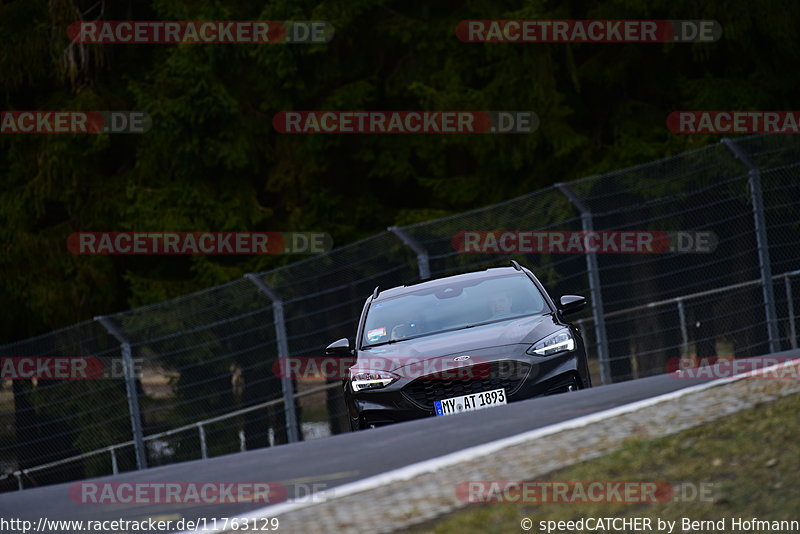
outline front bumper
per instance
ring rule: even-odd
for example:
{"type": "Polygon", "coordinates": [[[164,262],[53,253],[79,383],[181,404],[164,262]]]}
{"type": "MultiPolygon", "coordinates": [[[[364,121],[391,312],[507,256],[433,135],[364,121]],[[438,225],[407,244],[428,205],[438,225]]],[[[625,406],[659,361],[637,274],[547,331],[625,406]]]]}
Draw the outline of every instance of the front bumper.
{"type": "Polygon", "coordinates": [[[482,363],[477,365],[495,364],[512,368],[519,378],[517,382],[504,380],[502,376],[490,378],[478,372],[474,375],[482,378],[474,379],[475,383],[468,383],[463,379],[448,383],[431,375],[416,377],[404,377],[384,388],[353,393],[349,383],[345,380],[345,397],[349,414],[354,427],[365,428],[435,416],[432,400],[439,400],[477,391],[485,391],[502,387],[506,390],[508,402],[512,402],[567,391],[578,381],[577,388],[590,387],[588,371],[582,346],[577,346],[575,350],[546,357],[532,356],[524,352],[530,345],[503,349],[502,354],[493,354],[469,353],[482,363]],[[443,384],[438,387],[437,380],[443,384]]]}

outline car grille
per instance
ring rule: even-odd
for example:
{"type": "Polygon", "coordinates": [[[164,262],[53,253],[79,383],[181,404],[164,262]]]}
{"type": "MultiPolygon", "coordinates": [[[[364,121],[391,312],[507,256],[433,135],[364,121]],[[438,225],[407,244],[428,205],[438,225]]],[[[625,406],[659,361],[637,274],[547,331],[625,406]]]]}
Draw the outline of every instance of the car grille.
{"type": "Polygon", "coordinates": [[[500,361],[469,366],[469,369],[474,371],[473,378],[449,378],[437,373],[415,379],[402,389],[403,396],[418,406],[428,410],[432,410],[434,401],[458,396],[503,388],[509,397],[518,391],[530,371],[531,365],[523,362],[513,361],[500,361]]]}

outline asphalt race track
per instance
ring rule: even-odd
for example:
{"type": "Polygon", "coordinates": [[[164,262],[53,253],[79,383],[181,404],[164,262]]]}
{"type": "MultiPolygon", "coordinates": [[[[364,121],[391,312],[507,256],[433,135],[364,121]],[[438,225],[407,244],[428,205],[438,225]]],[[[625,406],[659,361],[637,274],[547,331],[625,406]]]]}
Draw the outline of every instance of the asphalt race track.
{"type": "MultiPolygon", "coordinates": [[[[681,380],[667,374],[564,394],[525,401],[475,412],[416,421],[317,440],[153,468],[95,479],[93,481],[138,482],[201,482],[205,481],[280,482],[286,486],[289,496],[300,495],[314,484],[321,489],[327,489],[483,443],[689,387],[709,381],[700,379],[681,380]]],[[[128,504],[83,504],[73,501],[68,494],[69,483],[0,494],[0,517],[29,520],[35,523],[43,516],[51,520],[110,520],[121,519],[140,520],[149,518],[180,519],[235,517],[263,507],[263,503],[248,504],[160,505],[128,504]]],[[[782,357],[797,357],[800,351],[796,350],[774,355],[782,357]]]]}

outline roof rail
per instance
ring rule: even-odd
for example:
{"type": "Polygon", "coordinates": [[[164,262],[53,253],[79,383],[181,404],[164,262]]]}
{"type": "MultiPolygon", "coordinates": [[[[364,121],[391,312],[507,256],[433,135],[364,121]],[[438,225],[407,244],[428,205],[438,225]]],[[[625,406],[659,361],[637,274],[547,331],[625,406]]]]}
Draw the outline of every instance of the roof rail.
{"type": "Polygon", "coordinates": [[[511,260],[511,263],[514,268],[518,271],[522,271],[522,269],[520,265],[517,261],[513,260],[511,260]]]}

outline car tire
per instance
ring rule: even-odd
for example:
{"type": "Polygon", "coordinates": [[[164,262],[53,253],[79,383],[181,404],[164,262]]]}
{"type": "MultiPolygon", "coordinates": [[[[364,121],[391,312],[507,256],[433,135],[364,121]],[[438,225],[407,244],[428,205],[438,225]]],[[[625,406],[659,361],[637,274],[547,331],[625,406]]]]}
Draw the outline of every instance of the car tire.
{"type": "Polygon", "coordinates": [[[355,432],[360,430],[364,430],[365,428],[361,422],[360,418],[356,419],[350,418],[350,427],[352,432],[355,432]]]}

